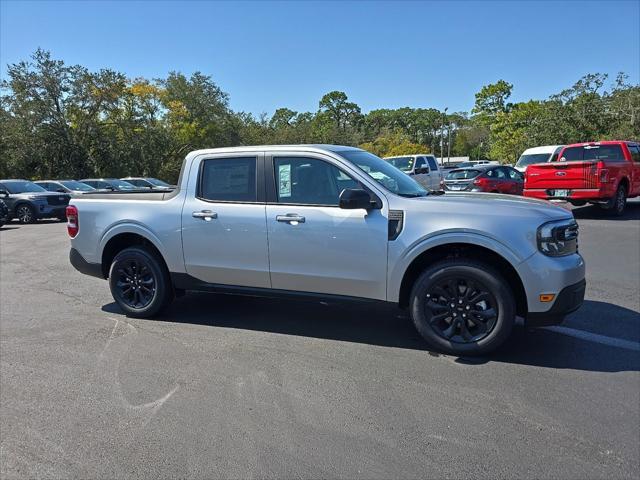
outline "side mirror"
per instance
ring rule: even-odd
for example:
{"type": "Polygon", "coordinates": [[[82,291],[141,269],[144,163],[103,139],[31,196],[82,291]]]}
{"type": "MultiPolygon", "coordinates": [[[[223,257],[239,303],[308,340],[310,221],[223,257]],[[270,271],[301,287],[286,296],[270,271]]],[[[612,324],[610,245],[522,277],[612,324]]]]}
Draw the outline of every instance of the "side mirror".
{"type": "Polygon", "coordinates": [[[56,192],[62,193],[66,193],[66,192],[63,188],[59,188],[55,190],[57,191],[56,192]]]}
{"type": "Polygon", "coordinates": [[[371,197],[365,190],[359,189],[344,189],[341,193],[339,199],[339,207],[343,209],[363,209],[368,210],[372,208],[371,197]]]}
{"type": "Polygon", "coordinates": [[[9,196],[9,194],[6,190],[2,189],[0,189],[0,196],[5,197],[5,198],[9,196]]]}
{"type": "Polygon", "coordinates": [[[427,166],[422,166],[424,167],[419,167],[415,169],[415,174],[426,174],[430,173],[430,168],[427,166]]]}

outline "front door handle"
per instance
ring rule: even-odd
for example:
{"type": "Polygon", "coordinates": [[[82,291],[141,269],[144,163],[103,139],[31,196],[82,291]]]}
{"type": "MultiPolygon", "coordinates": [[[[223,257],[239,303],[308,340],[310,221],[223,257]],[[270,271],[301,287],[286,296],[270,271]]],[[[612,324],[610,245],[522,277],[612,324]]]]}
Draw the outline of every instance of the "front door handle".
{"type": "Polygon", "coordinates": [[[202,210],[200,211],[196,211],[192,212],[192,217],[196,218],[200,218],[206,221],[211,221],[211,219],[217,219],[217,213],[213,212],[210,210],[202,210]]]}
{"type": "Polygon", "coordinates": [[[297,214],[288,214],[284,215],[277,215],[275,219],[279,222],[283,222],[292,224],[305,223],[305,217],[297,214]]]}

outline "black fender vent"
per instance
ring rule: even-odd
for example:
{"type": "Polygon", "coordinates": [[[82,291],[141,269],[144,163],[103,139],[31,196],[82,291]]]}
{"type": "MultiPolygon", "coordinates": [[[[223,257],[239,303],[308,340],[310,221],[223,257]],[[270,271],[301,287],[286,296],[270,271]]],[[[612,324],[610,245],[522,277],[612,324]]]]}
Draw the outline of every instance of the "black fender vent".
{"type": "Polygon", "coordinates": [[[391,241],[395,240],[401,233],[403,228],[404,212],[400,210],[389,210],[388,225],[388,239],[391,241]]]}

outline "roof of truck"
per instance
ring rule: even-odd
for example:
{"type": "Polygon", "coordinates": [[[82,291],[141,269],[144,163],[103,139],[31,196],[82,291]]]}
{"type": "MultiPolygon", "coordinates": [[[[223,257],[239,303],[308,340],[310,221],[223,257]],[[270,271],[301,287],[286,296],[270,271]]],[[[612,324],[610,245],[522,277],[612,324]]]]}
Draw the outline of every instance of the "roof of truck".
{"type": "Polygon", "coordinates": [[[198,154],[227,153],[235,152],[258,151],[268,150],[273,151],[328,151],[335,152],[351,150],[362,150],[355,147],[337,145],[323,144],[296,144],[294,145],[268,145],[246,146],[227,147],[206,149],[197,150],[190,153],[193,155],[198,154]]]}

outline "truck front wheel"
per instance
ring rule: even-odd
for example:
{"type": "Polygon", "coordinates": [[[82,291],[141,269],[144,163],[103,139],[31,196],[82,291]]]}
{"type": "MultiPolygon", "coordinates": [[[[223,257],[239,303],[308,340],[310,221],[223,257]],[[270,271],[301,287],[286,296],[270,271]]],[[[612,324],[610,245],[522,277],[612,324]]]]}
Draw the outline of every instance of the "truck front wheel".
{"type": "Polygon", "coordinates": [[[113,298],[128,316],[143,318],[152,317],[165,307],[172,300],[170,279],[166,268],[162,261],[153,253],[142,247],[130,247],[123,250],[116,255],[111,265],[109,273],[109,284],[113,298]]]}
{"type": "Polygon", "coordinates": [[[415,282],[410,299],[410,313],[416,327],[427,343],[436,349],[454,355],[478,355],[488,353],[502,344],[510,334],[515,321],[515,305],[514,296],[506,281],[499,273],[486,264],[471,259],[458,258],[441,261],[426,269],[415,282]]]}

